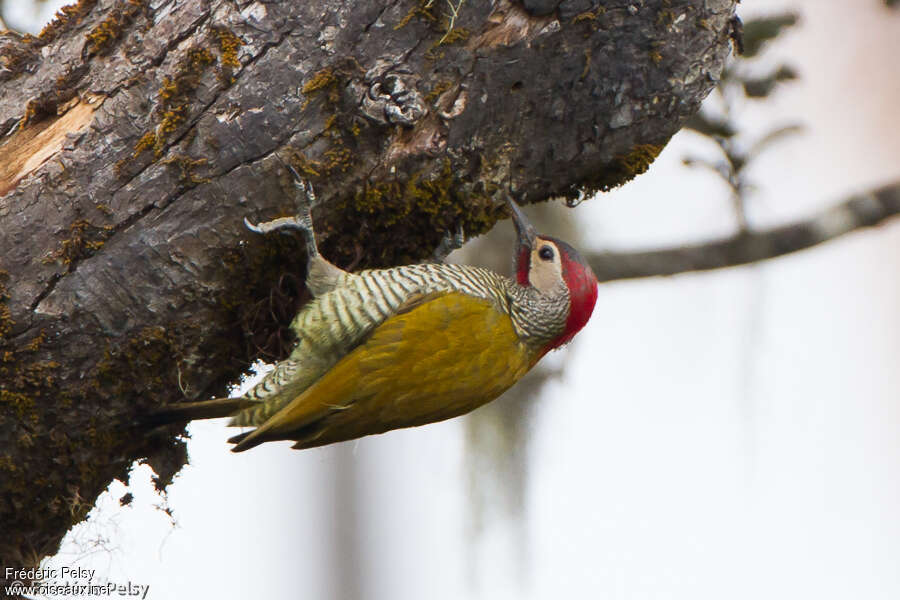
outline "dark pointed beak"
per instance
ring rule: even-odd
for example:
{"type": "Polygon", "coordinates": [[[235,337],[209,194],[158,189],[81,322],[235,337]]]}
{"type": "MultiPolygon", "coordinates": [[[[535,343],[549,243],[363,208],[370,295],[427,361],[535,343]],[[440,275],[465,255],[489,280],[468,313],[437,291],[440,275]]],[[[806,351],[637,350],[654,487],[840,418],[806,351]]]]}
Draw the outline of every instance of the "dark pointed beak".
{"type": "Polygon", "coordinates": [[[527,219],[524,214],[513,199],[507,195],[507,202],[511,215],[513,221],[517,231],[518,239],[520,246],[526,246],[530,248],[534,246],[536,235],[535,229],[527,219]]]}

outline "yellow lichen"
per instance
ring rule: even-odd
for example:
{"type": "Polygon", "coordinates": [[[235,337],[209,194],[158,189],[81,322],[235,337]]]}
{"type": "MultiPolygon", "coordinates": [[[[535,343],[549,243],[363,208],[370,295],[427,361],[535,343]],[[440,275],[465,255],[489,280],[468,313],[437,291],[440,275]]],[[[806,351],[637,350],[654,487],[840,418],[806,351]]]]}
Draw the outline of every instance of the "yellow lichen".
{"type": "Polygon", "coordinates": [[[160,158],[164,152],[167,138],[186,122],[189,109],[190,97],[199,85],[200,78],[206,69],[216,62],[216,57],[206,48],[194,47],[189,50],[176,66],[173,77],[164,77],[162,84],[157,92],[158,104],[156,111],[160,120],[154,131],[146,131],[137,142],[130,158],[119,160],[115,166],[116,172],[121,173],[130,160],[137,158],[146,150],[153,148],[155,158],[160,158]]]}
{"type": "Polygon", "coordinates": [[[586,78],[590,71],[591,63],[592,51],[590,47],[586,47],[584,51],[585,66],[582,71],[580,78],[582,80],[586,78]]]}
{"type": "Polygon", "coordinates": [[[657,14],[656,23],[658,26],[667,27],[673,24],[676,18],[675,13],[671,10],[662,10],[657,14]]]}
{"type": "MultiPolygon", "coordinates": [[[[117,10],[113,10],[108,17],[95,27],[95,28],[85,35],[87,42],[86,41],[85,51],[88,56],[98,55],[107,52],[112,45],[112,42],[120,37],[124,27],[130,20],[133,14],[117,10]]],[[[137,8],[132,5],[131,10],[137,13],[137,8]]]]}
{"type": "Polygon", "coordinates": [[[188,50],[186,56],[180,63],[174,78],[164,78],[163,83],[158,92],[160,103],[159,113],[163,116],[157,133],[162,137],[174,131],[185,120],[188,107],[188,97],[195,90],[199,83],[199,79],[205,69],[216,62],[215,56],[206,48],[195,47],[188,50]]]}
{"type": "Polygon", "coordinates": [[[468,40],[471,34],[470,30],[463,28],[451,28],[446,33],[438,42],[436,45],[450,45],[459,42],[468,40]]]}
{"type": "Polygon", "coordinates": [[[71,266],[75,262],[92,255],[104,245],[105,241],[111,234],[114,228],[110,226],[96,226],[82,219],[73,223],[69,228],[70,236],[62,241],[57,249],[43,258],[42,262],[46,264],[58,261],[67,266],[71,266]]]}
{"type": "Polygon", "coordinates": [[[452,88],[454,84],[452,80],[442,80],[438,82],[424,98],[426,103],[432,103],[440,97],[445,92],[452,88]]]}
{"type": "Polygon", "coordinates": [[[135,158],[141,154],[145,150],[156,147],[157,138],[156,134],[152,132],[146,132],[141,138],[136,145],[132,155],[135,158]]]}
{"type": "Polygon", "coordinates": [[[299,152],[294,152],[291,158],[291,163],[298,172],[308,177],[314,177],[318,178],[324,167],[320,162],[308,159],[305,155],[299,152]]]}
{"type": "Polygon", "coordinates": [[[224,67],[239,68],[241,64],[238,58],[238,49],[245,43],[233,33],[225,28],[218,27],[214,29],[219,49],[221,53],[221,63],[224,67]]]}
{"type": "Polygon", "coordinates": [[[209,178],[201,177],[197,177],[194,173],[195,169],[208,163],[207,158],[194,159],[184,155],[177,154],[164,160],[159,163],[179,169],[180,173],[179,182],[183,185],[191,187],[203,183],[207,183],[211,181],[209,178]]]}
{"type": "Polygon", "coordinates": [[[341,172],[346,172],[350,167],[352,163],[352,152],[347,148],[343,146],[336,146],[325,151],[324,156],[327,159],[325,163],[324,168],[327,173],[337,170],[341,172]]]}
{"type": "Polygon", "coordinates": [[[74,4],[64,6],[58,10],[53,20],[43,27],[38,36],[27,36],[26,41],[30,42],[36,45],[45,45],[56,39],[58,36],[71,28],[78,25],[81,21],[94,7],[97,3],[97,0],[80,0],[74,4]]]}
{"type": "MultiPolygon", "coordinates": [[[[9,297],[5,284],[8,278],[8,273],[0,269],[0,340],[4,339],[10,332],[14,323],[11,317],[11,312],[6,303],[9,297]]],[[[12,358],[8,351],[3,354],[3,362],[8,362],[12,358]]]]}
{"type": "Polygon", "coordinates": [[[603,6],[599,6],[595,9],[583,12],[577,15],[573,18],[572,23],[575,24],[582,22],[589,22],[597,20],[598,18],[606,12],[606,8],[603,6]]]}
{"type": "Polygon", "coordinates": [[[311,101],[314,94],[327,89],[329,92],[327,98],[329,102],[333,103],[338,101],[337,86],[338,80],[332,68],[326,67],[313,75],[302,88],[302,93],[308,97],[300,109],[305,109],[311,101]]]}
{"type": "Polygon", "coordinates": [[[332,69],[330,68],[325,68],[314,74],[312,78],[303,86],[302,91],[305,95],[309,95],[317,91],[336,83],[336,78],[332,69]]]}
{"type": "Polygon", "coordinates": [[[406,26],[415,16],[420,16],[428,21],[433,23],[437,22],[437,18],[431,11],[431,7],[434,1],[420,0],[419,4],[412,7],[408,12],[401,20],[398,24],[394,26],[394,30],[399,30],[406,26]]]}

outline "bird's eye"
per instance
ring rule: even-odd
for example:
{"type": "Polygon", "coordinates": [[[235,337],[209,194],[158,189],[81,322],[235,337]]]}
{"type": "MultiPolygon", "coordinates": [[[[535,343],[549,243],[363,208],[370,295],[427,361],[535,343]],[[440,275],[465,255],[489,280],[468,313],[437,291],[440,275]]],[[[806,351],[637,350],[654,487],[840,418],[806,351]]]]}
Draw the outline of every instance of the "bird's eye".
{"type": "Polygon", "coordinates": [[[545,246],[540,249],[538,253],[541,259],[545,261],[549,261],[553,260],[554,256],[553,249],[549,246],[545,246]]]}

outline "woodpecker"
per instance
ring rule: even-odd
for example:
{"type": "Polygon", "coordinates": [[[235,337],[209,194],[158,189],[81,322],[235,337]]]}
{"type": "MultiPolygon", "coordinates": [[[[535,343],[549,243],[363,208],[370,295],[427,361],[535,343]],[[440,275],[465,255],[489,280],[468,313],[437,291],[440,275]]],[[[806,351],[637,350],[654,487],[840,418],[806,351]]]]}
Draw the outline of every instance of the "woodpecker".
{"type": "Polygon", "coordinates": [[[153,423],[231,416],[230,426],[254,428],[229,439],[237,453],[271,440],[294,440],[293,448],[304,449],[452,418],[469,412],[501,395],[530,370],[546,353],[568,342],[589,320],[597,298],[597,280],[588,264],[569,243],[537,233],[513,200],[507,200],[518,238],[515,254],[515,281],[479,266],[427,263],[349,273],[328,262],[318,251],[310,211],[315,199],[311,186],[295,173],[295,184],[304,197],[298,215],[253,225],[244,219],[249,229],[260,234],[296,228],[303,235],[308,253],[307,286],[315,298],[300,310],[290,326],[297,340],[292,353],[243,396],[169,405],[154,414],[153,423]]]}

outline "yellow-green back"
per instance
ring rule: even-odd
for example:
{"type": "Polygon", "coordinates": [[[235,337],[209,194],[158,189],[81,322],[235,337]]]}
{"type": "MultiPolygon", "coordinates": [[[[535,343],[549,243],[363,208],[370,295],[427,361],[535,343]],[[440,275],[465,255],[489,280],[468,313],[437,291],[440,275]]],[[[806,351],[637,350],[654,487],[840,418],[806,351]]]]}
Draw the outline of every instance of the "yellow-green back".
{"type": "Polygon", "coordinates": [[[235,450],[242,450],[271,439],[294,439],[300,448],[316,446],[399,428],[420,425],[461,415],[495,398],[521,378],[540,357],[540,352],[520,342],[509,316],[491,302],[460,293],[444,293],[409,311],[390,317],[375,329],[370,338],[341,360],[314,384],[290,402],[243,440],[235,450]]]}

